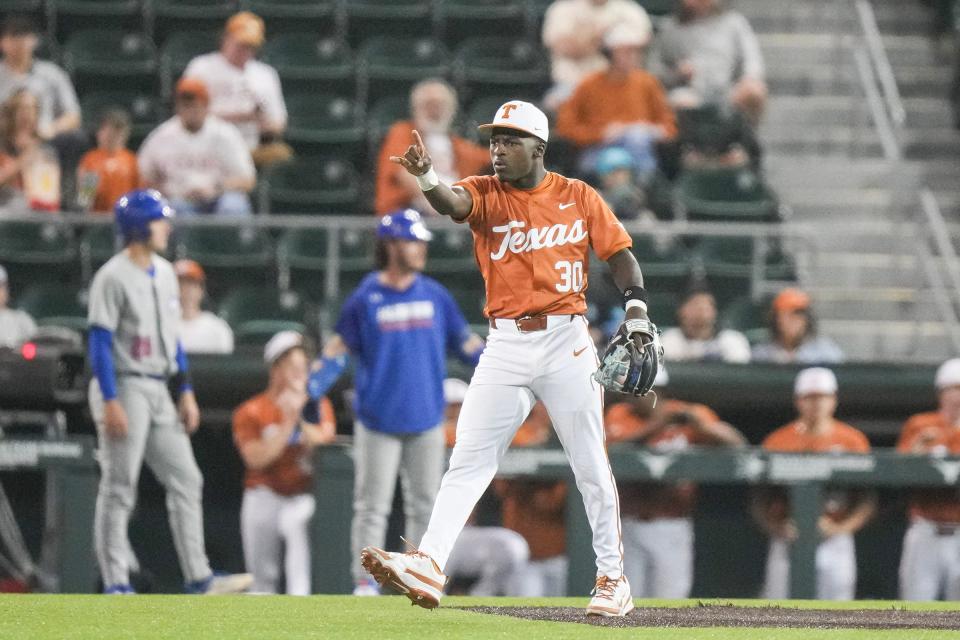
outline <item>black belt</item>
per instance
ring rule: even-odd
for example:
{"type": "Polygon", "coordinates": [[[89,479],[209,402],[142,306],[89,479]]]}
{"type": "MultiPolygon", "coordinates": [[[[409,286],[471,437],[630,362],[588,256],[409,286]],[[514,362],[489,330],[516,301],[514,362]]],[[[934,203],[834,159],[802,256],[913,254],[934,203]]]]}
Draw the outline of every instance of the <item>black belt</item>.
{"type": "Polygon", "coordinates": [[[163,382],[167,382],[169,377],[162,375],[149,374],[138,372],[122,371],[117,373],[118,376],[136,377],[141,378],[146,378],[156,380],[163,382]]]}

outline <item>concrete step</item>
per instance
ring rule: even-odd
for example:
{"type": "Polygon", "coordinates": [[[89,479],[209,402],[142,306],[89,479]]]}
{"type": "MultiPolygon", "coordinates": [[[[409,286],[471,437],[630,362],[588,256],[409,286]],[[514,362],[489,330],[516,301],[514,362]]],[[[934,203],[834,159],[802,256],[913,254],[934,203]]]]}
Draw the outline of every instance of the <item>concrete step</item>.
{"type": "Polygon", "coordinates": [[[851,157],[881,157],[883,153],[882,147],[872,128],[852,129],[839,125],[818,127],[807,126],[791,127],[775,123],[771,124],[763,123],[760,128],[760,137],[763,147],[772,153],[806,155],[845,155],[851,157]]]}
{"type": "MultiPolygon", "coordinates": [[[[783,124],[867,126],[873,126],[871,113],[865,100],[860,95],[812,95],[808,96],[774,95],[769,100],[765,120],[775,125],[783,124]]],[[[911,97],[903,100],[904,108],[907,114],[906,128],[951,128],[953,123],[950,106],[944,98],[928,97],[911,97]]]]}
{"type": "Polygon", "coordinates": [[[951,354],[956,352],[945,325],[940,322],[924,322],[916,323],[911,321],[893,322],[862,319],[854,320],[832,320],[823,318],[819,320],[820,333],[831,337],[839,343],[850,361],[890,361],[941,362],[946,354],[951,354]]]}
{"type": "Polygon", "coordinates": [[[960,189],[960,163],[922,160],[906,160],[896,163],[880,158],[865,158],[853,159],[843,156],[832,157],[828,156],[802,157],[769,153],[764,159],[764,170],[769,181],[777,187],[815,187],[824,189],[854,187],[876,188],[885,186],[900,189],[910,185],[924,184],[936,191],[950,192],[960,189]]]}

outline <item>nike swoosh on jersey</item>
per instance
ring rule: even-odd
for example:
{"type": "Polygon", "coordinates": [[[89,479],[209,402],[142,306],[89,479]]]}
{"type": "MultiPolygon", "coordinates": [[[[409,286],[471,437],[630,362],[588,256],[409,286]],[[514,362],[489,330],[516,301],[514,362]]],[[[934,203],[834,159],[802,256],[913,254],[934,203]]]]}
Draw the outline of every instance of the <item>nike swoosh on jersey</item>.
{"type": "Polygon", "coordinates": [[[577,203],[573,202],[568,203],[564,204],[559,204],[558,206],[560,210],[563,210],[570,207],[575,205],[577,203]]]}
{"type": "Polygon", "coordinates": [[[575,356],[573,357],[577,357],[587,349],[587,347],[583,347],[583,348],[574,351],[573,355],[575,356]]]}

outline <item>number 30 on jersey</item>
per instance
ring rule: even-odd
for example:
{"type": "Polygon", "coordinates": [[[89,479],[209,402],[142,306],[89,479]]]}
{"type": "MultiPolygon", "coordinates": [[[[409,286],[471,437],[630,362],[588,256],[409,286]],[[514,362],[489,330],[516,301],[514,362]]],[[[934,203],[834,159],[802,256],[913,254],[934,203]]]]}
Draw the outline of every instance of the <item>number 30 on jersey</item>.
{"type": "Polygon", "coordinates": [[[571,261],[559,261],[555,263],[555,267],[559,272],[560,282],[555,285],[557,291],[563,293],[572,292],[578,292],[582,290],[584,285],[584,278],[583,265],[581,261],[569,262],[571,261]]]}

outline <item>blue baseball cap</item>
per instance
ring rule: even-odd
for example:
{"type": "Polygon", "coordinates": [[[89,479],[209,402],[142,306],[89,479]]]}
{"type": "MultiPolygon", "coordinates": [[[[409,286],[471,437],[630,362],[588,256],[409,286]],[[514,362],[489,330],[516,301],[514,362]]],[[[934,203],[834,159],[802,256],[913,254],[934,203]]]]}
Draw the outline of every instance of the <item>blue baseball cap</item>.
{"type": "Polygon", "coordinates": [[[394,239],[429,242],[432,238],[432,233],[426,228],[418,211],[409,208],[391,212],[381,217],[377,230],[377,237],[385,239],[394,239]]]}
{"type": "Polygon", "coordinates": [[[596,173],[601,176],[606,175],[614,171],[624,169],[633,169],[634,165],[633,158],[628,151],[620,147],[609,147],[602,151],[599,155],[596,162],[596,173]]]}

